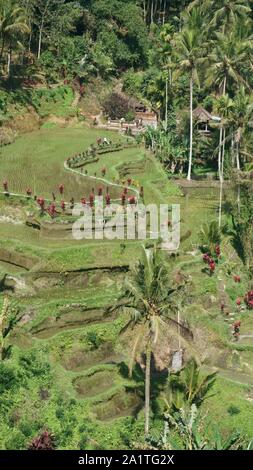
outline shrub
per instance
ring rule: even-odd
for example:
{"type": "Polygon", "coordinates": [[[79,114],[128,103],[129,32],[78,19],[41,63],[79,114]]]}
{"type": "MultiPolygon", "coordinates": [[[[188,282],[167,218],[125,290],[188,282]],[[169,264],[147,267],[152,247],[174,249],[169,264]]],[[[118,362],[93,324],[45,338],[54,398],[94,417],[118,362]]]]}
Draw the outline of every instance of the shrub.
{"type": "Polygon", "coordinates": [[[38,437],[34,438],[27,448],[30,450],[54,450],[56,446],[55,445],[55,439],[53,435],[53,434],[46,430],[41,433],[38,437]]]}
{"type": "Polygon", "coordinates": [[[14,142],[16,136],[13,130],[9,128],[5,127],[0,127],[0,146],[8,145],[14,142]]]}
{"type": "Polygon", "coordinates": [[[103,104],[103,108],[106,115],[112,119],[118,119],[123,118],[129,114],[127,113],[133,112],[133,110],[130,105],[129,100],[125,95],[115,92],[113,92],[109,95],[108,95],[103,104]]]}
{"type": "Polygon", "coordinates": [[[0,363],[0,394],[4,393],[5,391],[12,390],[17,384],[17,378],[14,370],[8,366],[2,363],[0,363]]]}
{"type": "Polygon", "coordinates": [[[97,333],[93,331],[89,331],[87,334],[87,340],[90,345],[91,345],[92,349],[98,349],[102,342],[101,338],[97,335],[97,333]]]}

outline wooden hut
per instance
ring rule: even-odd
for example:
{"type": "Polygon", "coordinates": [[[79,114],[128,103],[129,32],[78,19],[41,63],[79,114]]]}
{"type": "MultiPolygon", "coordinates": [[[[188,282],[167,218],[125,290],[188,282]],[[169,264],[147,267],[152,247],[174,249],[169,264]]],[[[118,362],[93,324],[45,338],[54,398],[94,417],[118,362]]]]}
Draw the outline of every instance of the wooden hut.
{"type": "Polygon", "coordinates": [[[193,115],[194,117],[197,121],[197,128],[200,133],[204,135],[209,136],[211,133],[211,124],[213,123],[217,123],[221,121],[221,117],[215,116],[209,113],[206,109],[201,106],[199,106],[193,111],[193,115]]]}

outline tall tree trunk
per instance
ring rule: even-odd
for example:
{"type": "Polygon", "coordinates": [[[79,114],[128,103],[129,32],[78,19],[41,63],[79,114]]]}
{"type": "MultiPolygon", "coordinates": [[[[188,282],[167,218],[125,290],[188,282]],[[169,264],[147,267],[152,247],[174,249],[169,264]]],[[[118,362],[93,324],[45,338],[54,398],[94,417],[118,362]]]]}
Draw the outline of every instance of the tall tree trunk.
{"type": "Polygon", "coordinates": [[[150,18],[151,20],[151,24],[153,24],[154,20],[154,0],[151,0],[151,14],[150,18]]]}
{"type": "Polygon", "coordinates": [[[2,58],[4,52],[5,44],[5,37],[3,36],[1,49],[0,54],[0,58],[2,58]]]}
{"type": "Polygon", "coordinates": [[[193,75],[191,72],[190,83],[190,145],[189,158],[188,171],[187,180],[191,180],[192,163],[193,143],[193,75]]]}
{"type": "MultiPolygon", "coordinates": [[[[218,217],[219,228],[221,227],[222,215],[222,209],[223,193],[224,171],[224,165],[225,147],[226,131],[224,127],[223,129],[223,125],[220,130],[219,152],[218,163],[219,170],[220,188],[219,210],[219,219],[218,217]]],[[[223,84],[223,96],[225,96],[226,92],[226,86],[227,80],[226,76],[225,76],[223,84]]]]}
{"type": "Polygon", "coordinates": [[[146,24],[146,0],[143,0],[143,15],[144,21],[146,24]]]}
{"type": "Polygon", "coordinates": [[[235,160],[234,144],[234,133],[232,133],[231,138],[231,162],[233,168],[235,160]]]}
{"type": "Polygon", "coordinates": [[[223,130],[223,128],[221,125],[220,131],[219,146],[218,163],[218,173],[220,181],[221,181],[221,163],[222,147],[223,130]]]}
{"type": "Polygon", "coordinates": [[[8,78],[10,76],[11,60],[11,49],[9,49],[7,57],[7,74],[8,78]]]}
{"type": "Polygon", "coordinates": [[[237,142],[236,145],[236,160],[237,170],[240,171],[240,159],[239,152],[240,154],[239,149],[239,142],[237,142]]]}
{"type": "Polygon", "coordinates": [[[148,343],[146,350],[146,360],[145,381],[145,436],[148,436],[149,432],[149,424],[150,404],[150,379],[151,359],[151,350],[150,343],[148,343]]]}
{"type": "Polygon", "coordinates": [[[223,142],[222,151],[221,168],[221,178],[223,182],[224,179],[224,167],[225,151],[226,135],[226,128],[224,128],[223,133],[223,142]]]}
{"type": "Polygon", "coordinates": [[[166,0],[164,0],[164,4],[163,17],[163,26],[165,24],[166,10],[166,0]]]}
{"type": "Polygon", "coordinates": [[[29,54],[31,52],[31,48],[32,36],[32,27],[31,25],[30,29],[31,27],[29,36],[28,49],[29,54]]]}
{"type": "Polygon", "coordinates": [[[41,55],[42,37],[43,29],[43,25],[41,25],[39,31],[39,35],[38,50],[37,56],[38,58],[39,59],[41,55]]]}
{"type": "Polygon", "coordinates": [[[222,208],[223,192],[223,179],[220,179],[220,190],[219,207],[219,228],[221,228],[222,214],[222,208]]]}
{"type": "Polygon", "coordinates": [[[166,102],[165,107],[166,105],[165,112],[165,122],[166,130],[167,132],[168,126],[168,77],[166,77],[166,102]]]}

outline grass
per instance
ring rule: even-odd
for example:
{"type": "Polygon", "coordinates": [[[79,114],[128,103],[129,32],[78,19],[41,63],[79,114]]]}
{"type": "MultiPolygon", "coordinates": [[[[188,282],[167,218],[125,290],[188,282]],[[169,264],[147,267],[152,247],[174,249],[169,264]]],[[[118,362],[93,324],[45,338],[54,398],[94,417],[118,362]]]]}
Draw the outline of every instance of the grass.
{"type": "MultiPolygon", "coordinates": [[[[109,424],[95,419],[93,405],[97,401],[102,416],[104,407],[111,413],[118,405],[109,403],[112,396],[126,384],[140,386],[140,382],[132,383],[113,366],[115,374],[113,386],[101,394],[99,390],[91,397],[86,398],[78,396],[73,384],[73,378],[89,376],[97,370],[109,375],[112,366],[105,363],[108,353],[127,359],[129,345],[122,338],[120,334],[129,317],[125,312],[118,311],[116,317],[97,323],[81,324],[74,328],[71,323],[57,330],[57,320],[61,325],[65,322],[62,308],[67,305],[80,316],[80,312],[74,304],[105,309],[110,305],[114,305],[126,273],[117,274],[94,272],[85,277],[85,269],[132,265],[140,258],[142,241],[122,241],[94,240],[76,241],[41,236],[40,232],[23,225],[15,225],[5,222],[1,226],[0,248],[32,258],[35,262],[30,273],[24,274],[14,270],[15,275],[33,283],[37,275],[39,280],[33,293],[24,293],[19,298],[19,307],[22,313],[31,316],[27,323],[20,325],[13,331],[10,341],[12,345],[11,356],[4,361],[4,365],[13,368],[17,376],[19,387],[3,394],[0,404],[0,448],[25,448],[28,441],[46,426],[56,434],[59,448],[87,449],[92,448],[109,449],[128,448],[134,440],[138,443],[143,434],[143,411],[135,421],[132,416],[116,418],[109,424]],[[89,356],[94,348],[103,346],[101,362],[66,369],[64,361],[71,365],[78,357],[89,356]],[[56,328],[53,336],[42,339],[32,333],[44,322],[56,328]],[[65,271],[82,270],[79,281],[73,284],[64,278],[65,271]],[[44,273],[59,274],[58,283],[50,282],[44,273]],[[45,400],[41,398],[41,389],[46,389],[49,395],[45,400]]],[[[100,177],[101,167],[107,167],[107,179],[125,179],[128,175],[144,187],[145,203],[181,203],[181,233],[191,232],[180,246],[180,256],[173,260],[164,252],[164,257],[174,276],[179,272],[189,277],[189,304],[185,309],[184,317],[193,330],[197,346],[209,352],[215,361],[222,352],[229,358],[227,365],[234,376],[234,381],[220,376],[216,385],[216,395],[206,402],[205,409],[218,424],[224,435],[237,427],[249,436],[252,432],[251,386],[237,383],[237,374],[247,371],[249,378],[251,373],[245,366],[252,363],[253,352],[250,345],[232,342],[230,322],[220,312],[220,275],[224,279],[229,305],[236,318],[242,315],[242,333],[251,332],[253,325],[251,312],[239,314],[233,311],[235,299],[243,294],[247,287],[247,277],[238,258],[234,258],[236,274],[241,274],[242,284],[234,284],[232,273],[228,274],[226,260],[231,254],[225,241],[223,249],[223,258],[215,275],[211,278],[202,272],[203,264],[200,252],[194,253],[198,243],[198,233],[201,223],[216,218],[218,203],[217,190],[192,189],[184,196],[172,180],[168,179],[160,164],[152,154],[146,154],[142,148],[137,147],[101,156],[99,162],[86,166],[90,176],[96,172],[100,177]],[[238,365],[233,365],[232,358],[239,354],[238,365]]],[[[84,150],[101,135],[101,131],[80,126],[62,128],[49,125],[37,132],[19,137],[15,143],[0,150],[0,179],[8,178],[10,189],[22,193],[30,185],[37,194],[50,198],[53,190],[59,202],[58,184],[65,183],[65,200],[73,196],[77,199],[90,193],[92,182],[87,178],[72,175],[63,169],[63,162],[69,156],[84,150]]],[[[24,222],[28,212],[38,216],[33,203],[24,199],[0,196],[0,216],[10,214],[24,222]]],[[[114,140],[119,136],[102,131],[104,135],[114,140]]],[[[1,271],[8,270],[7,263],[0,263],[1,271]]],[[[162,427],[161,419],[156,416],[157,426],[162,427]]],[[[0,309],[4,297],[0,293],[0,309]]]]}

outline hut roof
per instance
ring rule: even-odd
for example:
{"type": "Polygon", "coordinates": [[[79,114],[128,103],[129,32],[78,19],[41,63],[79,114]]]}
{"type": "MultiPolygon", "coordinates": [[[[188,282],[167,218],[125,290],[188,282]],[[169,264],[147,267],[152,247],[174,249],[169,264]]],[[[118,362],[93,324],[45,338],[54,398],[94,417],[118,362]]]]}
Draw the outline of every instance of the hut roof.
{"type": "Polygon", "coordinates": [[[216,121],[220,121],[221,119],[220,117],[211,115],[206,109],[201,106],[198,106],[193,112],[194,117],[198,119],[199,121],[203,122],[216,121]]]}

